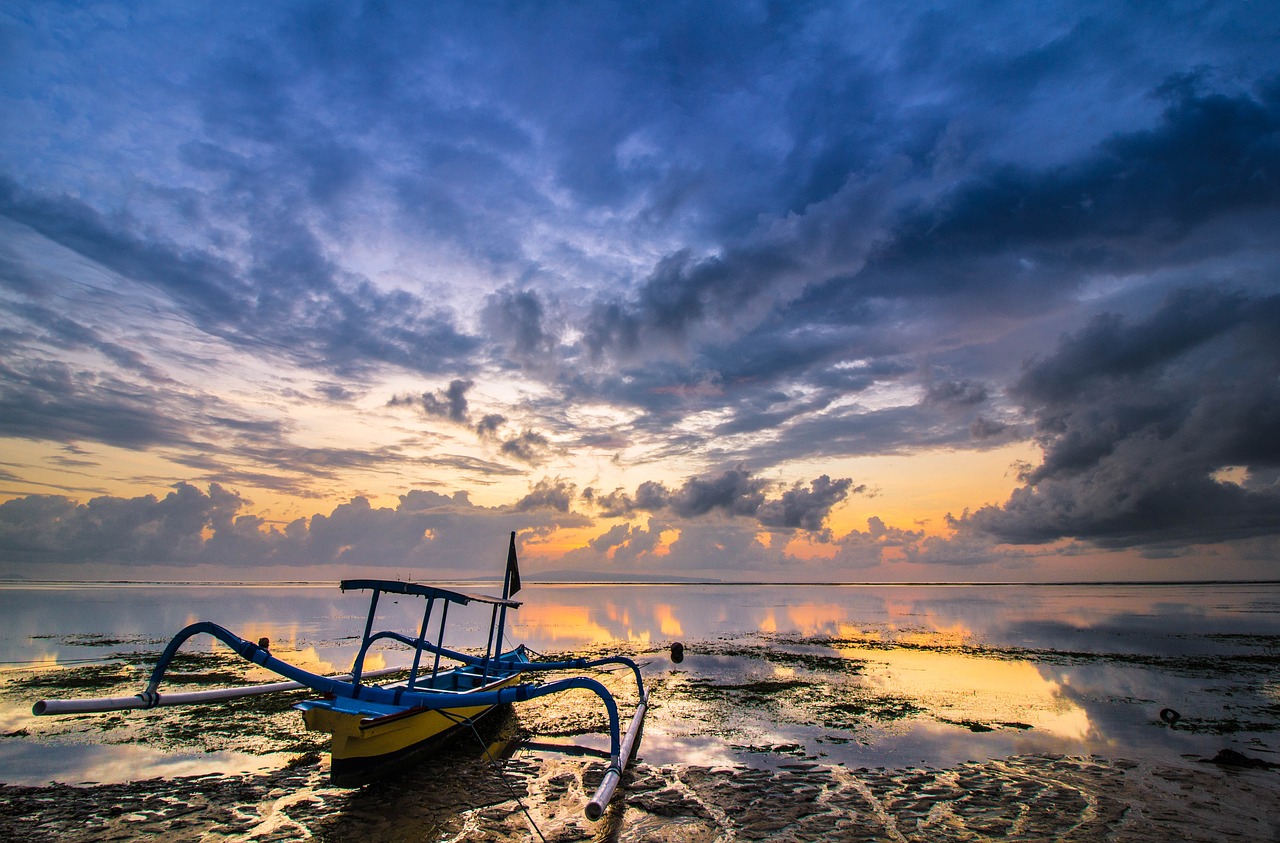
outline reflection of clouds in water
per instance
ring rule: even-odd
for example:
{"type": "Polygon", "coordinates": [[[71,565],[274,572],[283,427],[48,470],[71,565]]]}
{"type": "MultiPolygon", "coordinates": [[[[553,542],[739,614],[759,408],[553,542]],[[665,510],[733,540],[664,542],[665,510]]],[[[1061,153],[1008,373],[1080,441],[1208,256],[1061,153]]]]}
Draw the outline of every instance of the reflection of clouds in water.
{"type": "Polygon", "coordinates": [[[654,605],[653,616],[659,626],[659,630],[663,636],[679,636],[684,634],[683,627],[670,604],[663,603],[654,605]]]}
{"type": "Polygon", "coordinates": [[[592,608],[580,605],[554,605],[533,603],[522,606],[518,613],[517,623],[512,631],[518,634],[531,633],[536,640],[560,646],[567,644],[601,644],[614,640],[614,633],[594,619],[592,608]]]}
{"type": "MultiPolygon", "coordinates": [[[[22,670],[41,670],[58,667],[63,663],[64,659],[58,651],[41,650],[28,656],[17,665],[0,669],[0,676],[22,670]]],[[[69,655],[66,659],[70,659],[69,655]]]]}
{"type": "Polygon", "coordinates": [[[778,625],[773,611],[769,610],[766,614],[760,621],[758,627],[760,632],[768,634],[776,633],[778,629],[778,625]]]}
{"type": "Polygon", "coordinates": [[[606,605],[605,613],[612,625],[628,629],[632,626],[629,614],[627,610],[610,601],[606,605]]]}
{"type": "MultiPolygon", "coordinates": [[[[1225,610],[1242,597],[1227,588],[1106,589],[1085,587],[785,586],[538,586],[527,587],[520,595],[525,604],[513,617],[529,645],[651,640],[676,635],[692,640],[748,633],[848,636],[954,630],[965,632],[971,641],[1024,646],[1114,648],[1119,639],[1136,648],[1153,640],[1155,647],[1187,646],[1167,637],[1170,631],[1267,631],[1277,629],[1277,617],[1225,610]]],[[[142,636],[165,641],[189,621],[212,620],[253,641],[265,635],[281,646],[317,642],[327,651],[345,647],[339,640],[360,630],[367,596],[341,593],[334,588],[121,588],[111,589],[0,589],[0,604],[9,636],[0,642],[11,658],[33,658],[28,635],[79,633],[142,636]]],[[[421,610],[385,602],[379,606],[379,628],[416,630],[421,610]]],[[[481,646],[489,624],[450,618],[450,633],[460,636],[459,646],[481,646]]],[[[84,648],[58,648],[59,654],[85,655],[84,648]]]]}
{"type": "Polygon", "coordinates": [[[1063,695],[1088,712],[1093,728],[1090,738],[1095,752],[1110,752],[1132,757],[1156,757],[1189,754],[1211,756],[1225,744],[1250,743],[1250,751],[1275,743],[1270,735],[1253,735],[1244,730],[1218,734],[1211,729],[1199,733],[1184,727],[1190,722],[1249,720],[1251,706],[1265,703],[1265,697],[1244,686],[1239,675],[1233,677],[1228,666],[1220,674],[1196,676],[1128,664],[1102,663],[1060,665],[1041,663],[1037,668],[1048,680],[1060,683],[1063,695]],[[1160,709],[1171,706],[1182,715],[1184,728],[1168,728],[1158,720],[1160,709]]]}
{"type": "MultiPolygon", "coordinates": [[[[39,719],[31,712],[31,707],[35,700],[34,695],[31,701],[22,700],[14,702],[7,699],[0,706],[0,723],[4,724],[3,729],[6,734],[19,733],[37,726],[39,719]]],[[[0,781],[7,781],[1,775],[0,781]]]]}
{"type": "Polygon", "coordinates": [[[594,605],[532,602],[525,605],[513,616],[512,637],[540,649],[549,644],[557,647],[599,645],[622,641],[630,643],[646,644],[656,639],[684,635],[684,627],[673,605],[666,603],[647,605],[627,605],[606,599],[601,605],[594,605]]]}
{"type": "Polygon", "coordinates": [[[786,613],[790,630],[806,636],[830,635],[841,636],[853,630],[849,622],[849,608],[838,604],[813,602],[794,605],[787,608],[786,613]]]}
{"type": "MultiPolygon", "coordinates": [[[[315,673],[338,673],[337,669],[326,661],[321,661],[314,647],[308,647],[307,652],[299,657],[302,662],[299,666],[315,673]],[[318,664],[312,668],[307,668],[308,661],[314,661],[318,664]]],[[[361,670],[380,670],[387,666],[387,655],[382,651],[371,650],[365,654],[365,663],[361,666],[361,670]]],[[[346,670],[350,668],[342,668],[346,670]]]]}
{"type": "Polygon", "coordinates": [[[867,663],[862,682],[883,694],[909,698],[939,719],[991,724],[1021,723],[1068,740],[1083,740],[1092,730],[1087,711],[1063,695],[1060,683],[1045,679],[1031,662],[996,660],[957,653],[907,649],[839,648],[842,656],[867,663]]]}
{"type": "MultiPolygon", "coordinates": [[[[652,629],[643,622],[635,622],[630,608],[611,601],[606,605],[606,615],[609,622],[606,627],[613,632],[613,638],[602,639],[597,643],[604,643],[610,640],[617,640],[645,644],[652,640],[652,629]]],[[[637,607],[637,618],[642,614],[642,609],[637,607]]]]}
{"type": "Polygon", "coordinates": [[[722,738],[708,736],[696,737],[671,735],[660,729],[647,726],[641,742],[640,755],[646,763],[657,764],[676,763],[690,765],[711,767],[736,763],[740,759],[722,738]]]}
{"type": "Polygon", "coordinates": [[[908,728],[893,728],[878,730],[866,744],[824,745],[823,750],[829,761],[844,763],[850,766],[871,766],[902,767],[918,765],[943,766],[966,762],[1033,754],[1088,755],[1104,748],[1091,741],[1071,741],[1037,730],[1000,729],[976,735],[966,728],[925,719],[913,721],[908,728]]]}
{"type": "Polygon", "coordinates": [[[143,745],[107,745],[42,743],[38,745],[0,742],[0,765],[6,772],[4,781],[9,784],[39,786],[55,781],[69,784],[88,783],[117,783],[159,777],[202,775],[212,773],[235,774],[278,768],[288,757],[280,754],[258,755],[229,751],[182,755],[167,754],[143,745]]]}

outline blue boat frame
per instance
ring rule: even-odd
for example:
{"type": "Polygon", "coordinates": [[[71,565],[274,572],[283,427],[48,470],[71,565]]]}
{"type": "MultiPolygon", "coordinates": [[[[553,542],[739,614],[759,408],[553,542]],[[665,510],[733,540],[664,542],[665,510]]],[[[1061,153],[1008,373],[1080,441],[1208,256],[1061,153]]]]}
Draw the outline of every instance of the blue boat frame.
{"type": "MultiPolygon", "coordinates": [[[[507,653],[500,652],[508,611],[522,605],[509,596],[520,585],[515,563],[515,535],[513,531],[502,597],[470,594],[430,585],[393,580],[357,579],[341,581],[342,590],[370,590],[372,594],[364,631],[349,679],[326,677],[300,668],[271,655],[268,641],[251,642],[212,622],[202,621],[188,625],[171,639],[154,667],[138,708],[149,708],[163,703],[159,687],[170,664],[182,645],[195,635],[207,634],[227,645],[242,658],[338,702],[345,700],[365,702],[392,709],[392,713],[424,709],[446,711],[463,705],[493,707],[576,690],[594,692],[607,710],[610,738],[610,761],[602,782],[586,811],[591,820],[599,818],[634,751],[649,699],[638,663],[624,656],[531,662],[523,645],[507,653]],[[618,707],[612,694],[601,682],[581,675],[544,682],[526,681],[491,690],[482,689],[492,681],[517,675],[569,670],[584,670],[619,664],[632,670],[640,700],[627,734],[621,732],[618,707]],[[443,646],[449,606],[473,603],[490,605],[492,614],[484,655],[470,655],[443,646]],[[408,682],[387,687],[362,682],[365,660],[371,644],[390,639],[414,649],[408,682]],[[373,631],[379,597],[385,593],[416,596],[427,600],[417,638],[389,630],[373,631]],[[437,686],[445,676],[456,682],[460,676],[475,677],[475,689],[440,690],[437,686]],[[436,601],[442,605],[435,642],[428,639],[427,635],[436,601]],[[462,663],[462,667],[440,669],[441,657],[462,663]],[[433,660],[430,671],[423,671],[422,657],[425,653],[433,660]]],[[[328,702],[299,703],[299,709],[328,702]]]]}

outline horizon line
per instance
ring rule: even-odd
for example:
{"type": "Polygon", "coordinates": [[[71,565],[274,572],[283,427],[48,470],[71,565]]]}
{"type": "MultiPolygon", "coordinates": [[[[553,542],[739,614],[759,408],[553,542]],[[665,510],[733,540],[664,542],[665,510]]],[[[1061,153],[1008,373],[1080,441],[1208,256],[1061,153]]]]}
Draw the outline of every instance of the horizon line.
{"type": "MultiPolygon", "coordinates": [[[[608,579],[542,580],[525,578],[525,586],[606,585],[649,586],[896,586],[1113,586],[1206,585],[1280,585],[1280,579],[1071,580],[1042,581],[1022,580],[980,581],[947,581],[939,580],[917,581],[769,580],[679,579],[608,579]]],[[[51,585],[110,586],[337,586],[340,580],[96,580],[18,579],[0,577],[0,586],[46,586],[51,585]]],[[[430,581],[451,584],[496,583],[501,579],[496,577],[440,578],[430,581]]],[[[424,580],[396,579],[403,582],[424,582],[424,580]]]]}

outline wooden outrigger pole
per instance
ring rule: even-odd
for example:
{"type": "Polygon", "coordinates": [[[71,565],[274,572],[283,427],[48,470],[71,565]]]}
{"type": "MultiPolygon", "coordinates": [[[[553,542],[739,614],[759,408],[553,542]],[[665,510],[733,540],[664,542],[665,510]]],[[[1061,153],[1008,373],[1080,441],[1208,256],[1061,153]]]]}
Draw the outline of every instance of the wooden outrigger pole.
{"type": "MultiPolygon", "coordinates": [[[[303,689],[309,686],[295,681],[281,682],[189,692],[158,694],[153,697],[140,694],[129,697],[41,700],[33,705],[33,713],[37,715],[52,715],[94,713],[207,703],[303,689]]],[[[402,672],[408,669],[404,666],[394,666],[366,672],[364,678],[374,678],[402,672]]],[[[351,680],[351,673],[332,678],[339,680],[351,680]]]]}
{"type": "Polygon", "coordinates": [[[590,820],[598,819],[612,798],[639,740],[649,701],[638,664],[624,656],[534,662],[524,645],[502,652],[507,612],[522,605],[510,597],[521,588],[512,532],[502,597],[467,594],[429,585],[398,581],[363,579],[342,581],[342,590],[370,590],[372,594],[364,634],[350,674],[326,678],[272,656],[267,640],[252,643],[211,622],[191,623],[173,637],[158,660],[145,690],[134,697],[38,701],[32,713],[46,715],[139,709],[215,701],[308,687],[323,697],[295,704],[309,729],[331,733],[331,777],[335,784],[355,786],[370,781],[395,765],[432,748],[462,727],[501,705],[583,689],[597,695],[607,712],[610,738],[610,763],[585,811],[590,820]],[[221,641],[246,660],[284,677],[289,681],[244,687],[161,695],[158,687],[182,643],[201,633],[221,641]],[[637,686],[638,704],[626,733],[621,732],[617,702],[603,683],[582,675],[541,682],[528,681],[528,676],[552,671],[585,670],[618,664],[631,669],[637,686]],[[474,604],[491,607],[490,631],[483,656],[462,653],[444,646],[444,633],[449,607],[474,604]],[[416,637],[392,631],[373,632],[378,600],[382,592],[426,598],[425,612],[416,637]],[[406,669],[397,667],[365,672],[363,664],[371,644],[384,639],[396,641],[414,649],[408,679],[384,685],[366,684],[365,680],[406,669]],[[428,635],[436,603],[442,606],[433,641],[428,635]],[[441,668],[441,658],[461,663],[457,666],[441,668]]]}

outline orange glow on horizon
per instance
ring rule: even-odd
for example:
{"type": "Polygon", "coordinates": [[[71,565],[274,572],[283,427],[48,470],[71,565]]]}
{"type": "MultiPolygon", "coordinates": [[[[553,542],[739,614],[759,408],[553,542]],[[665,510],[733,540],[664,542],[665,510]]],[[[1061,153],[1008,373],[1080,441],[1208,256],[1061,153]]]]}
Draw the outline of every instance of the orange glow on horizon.
{"type": "Polygon", "coordinates": [[[788,557],[807,562],[819,560],[826,561],[833,559],[838,555],[840,549],[838,545],[829,542],[825,543],[814,541],[808,533],[798,533],[792,536],[785,546],[783,551],[788,557]]]}
{"type": "Polygon", "coordinates": [[[581,528],[559,528],[546,535],[518,536],[520,559],[555,559],[570,551],[585,547],[589,539],[594,538],[599,529],[585,530],[581,528]]]}
{"type": "Polygon", "coordinates": [[[868,517],[878,517],[890,528],[917,530],[936,536],[948,534],[944,517],[949,513],[958,516],[966,509],[975,510],[987,504],[1003,504],[1021,483],[1011,466],[1019,462],[1037,464],[1042,460],[1042,451],[1033,442],[1018,442],[988,451],[924,451],[903,455],[858,458],[840,461],[835,465],[815,466],[810,469],[835,476],[851,476],[856,483],[867,483],[869,494],[853,495],[832,511],[828,524],[837,537],[853,531],[866,532],[868,517]]]}
{"type": "Polygon", "coordinates": [[[663,557],[669,555],[671,547],[679,538],[681,534],[680,530],[676,529],[670,529],[661,531],[659,542],[652,552],[652,556],[663,557]]]}

